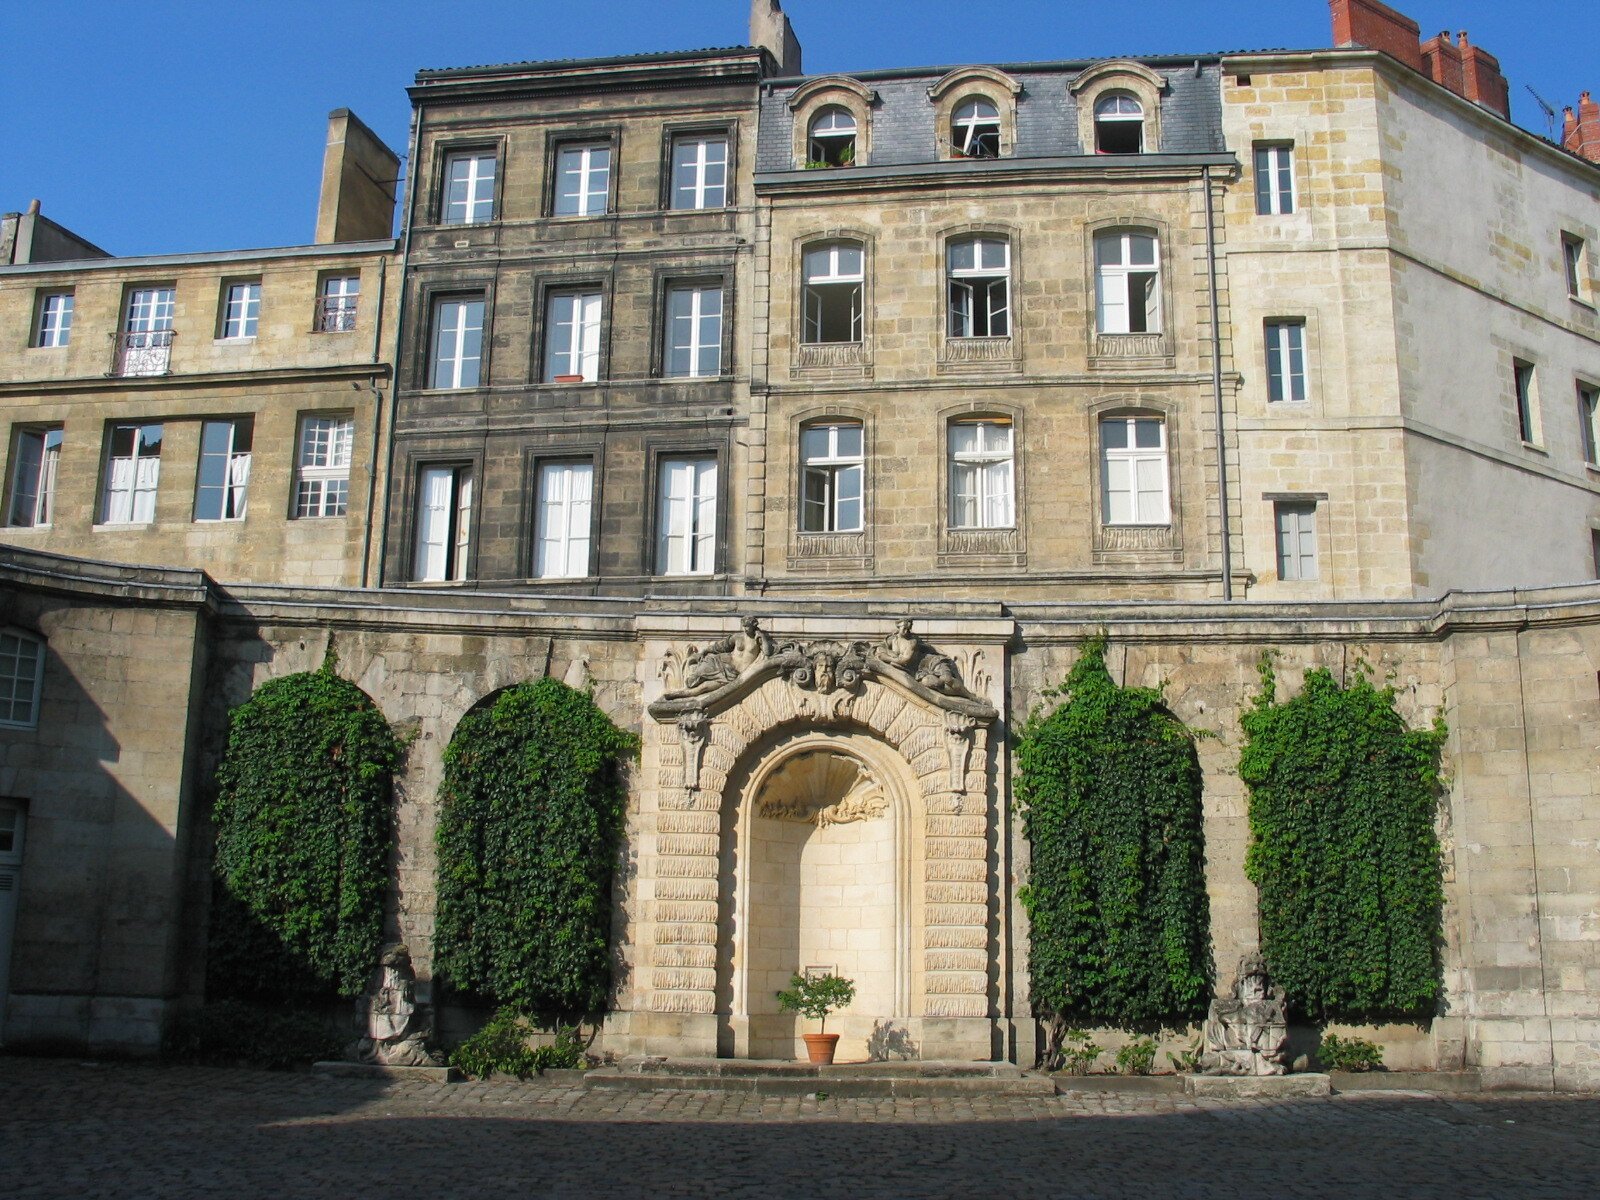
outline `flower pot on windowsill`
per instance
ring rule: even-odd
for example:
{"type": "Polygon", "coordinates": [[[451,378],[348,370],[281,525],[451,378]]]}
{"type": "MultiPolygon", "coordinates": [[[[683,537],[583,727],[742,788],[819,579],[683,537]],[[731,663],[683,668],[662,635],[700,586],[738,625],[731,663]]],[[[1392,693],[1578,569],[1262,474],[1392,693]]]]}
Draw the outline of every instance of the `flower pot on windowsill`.
{"type": "Polygon", "coordinates": [[[840,1035],[820,1033],[814,1034],[809,1033],[801,1035],[806,1044],[809,1064],[818,1066],[833,1065],[837,1044],[840,1035]]]}
{"type": "Polygon", "coordinates": [[[553,382],[559,384],[569,384],[586,382],[583,375],[579,374],[561,374],[554,377],[553,382]]]}

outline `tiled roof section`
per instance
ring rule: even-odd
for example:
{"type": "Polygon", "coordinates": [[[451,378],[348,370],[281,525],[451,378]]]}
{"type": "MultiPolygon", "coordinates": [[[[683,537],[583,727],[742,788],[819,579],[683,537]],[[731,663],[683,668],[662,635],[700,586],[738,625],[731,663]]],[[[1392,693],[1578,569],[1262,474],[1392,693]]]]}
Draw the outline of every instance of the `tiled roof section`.
{"type": "Polygon", "coordinates": [[[674,51],[666,51],[595,58],[576,58],[526,61],[426,69],[418,70],[416,77],[417,82],[433,79],[485,73],[509,73],[533,69],[621,65],[686,58],[706,58],[732,54],[752,52],[755,48],[748,46],[726,46],[674,51]]]}

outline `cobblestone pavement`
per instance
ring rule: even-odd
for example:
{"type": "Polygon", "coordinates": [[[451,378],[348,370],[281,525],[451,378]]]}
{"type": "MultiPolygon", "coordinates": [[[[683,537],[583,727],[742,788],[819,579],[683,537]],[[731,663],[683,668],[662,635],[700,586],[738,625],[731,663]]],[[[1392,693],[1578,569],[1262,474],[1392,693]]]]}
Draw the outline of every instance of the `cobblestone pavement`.
{"type": "Polygon", "coordinates": [[[448,1196],[965,1197],[1138,1198],[1269,1197],[1594,1197],[1600,1193],[1600,1098],[1372,1093],[1318,1100],[1229,1102],[1094,1095],[908,1100],[779,1098],[699,1092],[623,1093],[539,1083],[401,1084],[300,1074],[0,1058],[0,1195],[11,1197],[429,1197],[448,1196]]]}

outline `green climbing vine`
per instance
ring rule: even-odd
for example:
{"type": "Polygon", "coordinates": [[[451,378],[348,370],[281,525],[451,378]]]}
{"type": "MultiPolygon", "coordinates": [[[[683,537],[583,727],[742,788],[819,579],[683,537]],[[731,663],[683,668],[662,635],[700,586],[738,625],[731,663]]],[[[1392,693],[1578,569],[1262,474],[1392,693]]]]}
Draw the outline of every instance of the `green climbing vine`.
{"type": "Polygon", "coordinates": [[[1308,671],[1301,694],[1280,704],[1269,655],[1261,663],[1262,689],[1242,719],[1246,740],[1239,767],[1249,791],[1250,844],[1245,873],[1258,887],[1263,951],[1292,1006],[1310,1019],[1424,1016],[1434,1013],[1440,990],[1440,945],[1443,896],[1440,850],[1435,828],[1440,789],[1439,760],[1445,732],[1442,719],[1426,730],[1410,730],[1395,709],[1393,689],[1376,687],[1362,670],[1342,688],[1325,668],[1308,671]]]}
{"type": "Polygon", "coordinates": [[[612,873],[625,797],[620,763],[636,751],[637,739],[616,727],[588,696],[550,678],[507,689],[491,703],[464,716],[446,751],[437,830],[438,888],[434,962],[437,974],[455,988],[530,1015],[573,1018],[604,1009],[608,995],[612,873]]]}
{"type": "Polygon", "coordinates": [[[1062,687],[1046,694],[1065,698],[1052,712],[1034,711],[1019,733],[1016,789],[1032,849],[1031,877],[1021,897],[1030,919],[1030,976],[1034,1011],[1051,1022],[1053,1047],[1069,1022],[1127,1026],[1156,1019],[1188,1018],[1205,1012],[1210,974],[1208,902],[1203,870],[1202,777],[1192,733],[1165,708],[1159,689],[1119,687],[1106,670],[1104,636],[1090,641],[1062,687]]]}
{"type": "Polygon", "coordinates": [[[402,743],[362,689],[336,675],[332,653],[321,669],[267,681],[230,714],[228,743],[215,775],[217,841],[207,966],[207,994],[213,999],[319,999],[360,994],[380,950],[391,838],[391,781],[402,752],[402,743]]]}

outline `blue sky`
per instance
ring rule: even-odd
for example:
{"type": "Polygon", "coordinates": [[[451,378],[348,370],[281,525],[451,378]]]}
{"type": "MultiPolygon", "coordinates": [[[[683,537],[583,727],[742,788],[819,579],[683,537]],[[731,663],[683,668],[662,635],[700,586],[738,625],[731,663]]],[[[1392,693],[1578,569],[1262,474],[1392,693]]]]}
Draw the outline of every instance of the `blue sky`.
{"type": "MultiPolygon", "coordinates": [[[[417,69],[533,59],[584,57],[739,44],[747,39],[748,0],[499,0],[317,0],[149,0],[137,6],[103,0],[59,0],[25,20],[10,19],[0,40],[0,210],[20,209],[37,196],[48,215],[117,255],[303,244],[312,236],[327,111],[349,106],[399,151],[406,143],[409,107],[404,90],[417,69]]],[[[1327,0],[1089,3],[1078,0],[785,0],[812,72],[911,66],[1330,45],[1327,0]]],[[[1557,107],[1576,104],[1580,90],[1600,91],[1600,3],[1588,0],[1402,0],[1396,5],[1431,33],[1469,29],[1472,41],[1498,56],[1512,85],[1513,118],[1544,133],[1544,118],[1525,85],[1531,85],[1557,107]]]]}

